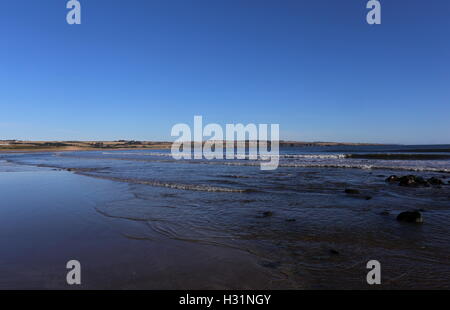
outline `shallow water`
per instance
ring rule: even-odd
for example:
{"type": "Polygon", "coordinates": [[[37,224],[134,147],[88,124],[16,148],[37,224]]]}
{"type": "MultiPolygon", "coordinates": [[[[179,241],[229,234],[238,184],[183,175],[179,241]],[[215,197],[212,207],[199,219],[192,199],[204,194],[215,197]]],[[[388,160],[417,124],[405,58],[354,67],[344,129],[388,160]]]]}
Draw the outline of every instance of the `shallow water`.
{"type": "MultiPolygon", "coordinates": [[[[436,176],[448,182],[450,178],[450,164],[448,146],[422,147],[379,146],[368,147],[285,148],[281,150],[280,167],[274,171],[260,171],[258,162],[247,160],[173,160],[166,151],[112,151],[27,154],[0,154],[2,177],[9,171],[31,170],[25,173],[34,175],[49,167],[72,170],[81,178],[123,186],[119,195],[110,189],[110,199],[98,199],[96,193],[87,198],[86,205],[105,221],[112,221],[120,232],[120,238],[131,240],[144,248],[170,240],[188,247],[205,247],[212,250],[205,257],[212,264],[223,261],[224,253],[242,253],[255,269],[245,276],[256,279],[258,274],[269,273],[265,277],[249,283],[248,288],[367,288],[365,263],[373,259],[380,261],[382,268],[383,288],[450,288],[450,185],[421,188],[408,188],[386,183],[385,178],[390,175],[417,174],[426,177],[436,176]],[[422,209],[425,222],[421,224],[404,224],[396,221],[396,214],[411,209],[422,209]],[[362,195],[350,195],[343,193],[346,188],[359,189],[362,195]],[[379,215],[388,209],[390,215],[379,215]]],[[[66,194],[80,195],[80,188],[58,188],[63,199],[66,194]]],[[[177,272],[173,265],[167,266],[166,273],[177,279],[177,272]]],[[[207,287],[209,282],[200,277],[197,284],[202,283],[207,287]]],[[[14,197],[9,197],[8,204],[15,205],[14,197]]],[[[138,287],[149,287],[144,280],[138,287]]],[[[130,264],[139,258],[129,257],[130,264]]],[[[230,281],[224,287],[235,287],[230,281]]],[[[235,260],[240,255],[229,255],[235,260]]]]}

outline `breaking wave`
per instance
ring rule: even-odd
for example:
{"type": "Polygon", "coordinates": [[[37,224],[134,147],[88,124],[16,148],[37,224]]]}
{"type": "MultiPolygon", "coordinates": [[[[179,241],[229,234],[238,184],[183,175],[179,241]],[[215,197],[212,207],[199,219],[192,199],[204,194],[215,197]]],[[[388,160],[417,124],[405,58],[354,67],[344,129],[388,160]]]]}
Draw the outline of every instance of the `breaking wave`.
{"type": "Polygon", "coordinates": [[[213,186],[194,184],[187,184],[166,182],[151,180],[145,180],[130,178],[124,178],[96,175],[85,173],[78,173],[80,174],[101,179],[109,180],[119,182],[124,182],[129,183],[146,185],[158,187],[162,187],[174,189],[195,191],[214,192],[224,192],[241,193],[253,191],[249,189],[238,189],[225,187],[213,186]]]}
{"type": "Polygon", "coordinates": [[[379,153],[375,153],[373,154],[347,154],[345,158],[364,159],[368,159],[391,160],[446,160],[450,159],[450,154],[415,154],[411,153],[407,154],[401,154],[379,153]]]}
{"type": "MultiPolygon", "coordinates": [[[[363,169],[372,169],[391,170],[414,171],[432,172],[445,173],[450,173],[450,168],[431,167],[413,166],[394,166],[371,164],[362,164],[340,163],[304,163],[279,163],[279,167],[304,168],[340,168],[363,169]]],[[[248,163],[246,162],[232,162],[229,161],[221,163],[225,165],[236,166],[256,166],[260,164],[257,162],[248,163]]],[[[218,164],[217,162],[210,164],[218,164]]]]}
{"type": "MultiPolygon", "coordinates": [[[[300,158],[317,159],[339,159],[346,158],[352,154],[258,154],[258,158],[262,158],[261,159],[274,157],[283,158],[300,158]]],[[[171,153],[149,152],[142,153],[142,152],[138,153],[126,152],[117,153],[111,152],[102,152],[102,154],[107,155],[121,155],[144,156],[151,156],[168,157],[172,157],[171,153]]],[[[248,158],[252,156],[252,155],[241,153],[235,154],[236,157],[248,158]]],[[[204,155],[213,155],[210,153],[204,153],[204,155]]],[[[224,155],[225,158],[225,152],[224,155]]]]}

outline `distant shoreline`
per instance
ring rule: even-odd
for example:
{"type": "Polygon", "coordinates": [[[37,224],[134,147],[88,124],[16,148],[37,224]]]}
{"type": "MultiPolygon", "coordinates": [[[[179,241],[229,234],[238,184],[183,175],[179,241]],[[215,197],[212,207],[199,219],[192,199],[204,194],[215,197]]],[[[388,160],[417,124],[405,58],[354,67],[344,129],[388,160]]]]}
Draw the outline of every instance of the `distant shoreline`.
{"type": "Polygon", "coordinates": [[[0,152],[12,153],[23,152],[44,152],[67,151],[81,151],[104,150],[121,150],[164,149],[170,148],[170,142],[151,142],[129,141],[122,140],[118,141],[27,141],[5,140],[0,142],[0,152]]]}
{"type": "MultiPolygon", "coordinates": [[[[153,150],[170,149],[173,142],[161,141],[139,141],[129,140],[107,141],[30,141],[8,140],[0,141],[0,152],[12,153],[21,152],[43,152],[66,151],[82,151],[105,150],[144,150],[148,149],[153,150]]],[[[327,146],[378,146],[387,145],[389,144],[360,143],[325,142],[309,142],[287,141],[279,141],[279,147],[304,147],[327,146]]],[[[256,141],[240,141],[247,146],[251,145],[256,146],[258,142],[256,141]]]]}

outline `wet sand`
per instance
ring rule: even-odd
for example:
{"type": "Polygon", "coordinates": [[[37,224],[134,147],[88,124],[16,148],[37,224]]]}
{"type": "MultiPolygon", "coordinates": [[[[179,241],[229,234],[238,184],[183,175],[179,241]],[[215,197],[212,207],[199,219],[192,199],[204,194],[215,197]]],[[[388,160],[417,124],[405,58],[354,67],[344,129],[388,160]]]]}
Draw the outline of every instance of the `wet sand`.
{"type": "Polygon", "coordinates": [[[0,239],[1,254],[0,259],[0,289],[222,289],[271,288],[290,287],[287,283],[283,284],[282,276],[260,266],[257,260],[246,252],[232,249],[176,240],[164,239],[157,235],[151,236],[143,224],[106,217],[96,211],[96,205],[109,201],[126,198],[128,185],[86,177],[67,172],[44,168],[22,167],[0,172],[0,194],[2,198],[0,212],[0,225],[2,232],[0,239]],[[66,284],[66,262],[73,259],[80,260],[82,271],[82,286],[70,286],[66,284]],[[144,240],[132,237],[142,234],[143,229],[148,237],[144,240]]]}

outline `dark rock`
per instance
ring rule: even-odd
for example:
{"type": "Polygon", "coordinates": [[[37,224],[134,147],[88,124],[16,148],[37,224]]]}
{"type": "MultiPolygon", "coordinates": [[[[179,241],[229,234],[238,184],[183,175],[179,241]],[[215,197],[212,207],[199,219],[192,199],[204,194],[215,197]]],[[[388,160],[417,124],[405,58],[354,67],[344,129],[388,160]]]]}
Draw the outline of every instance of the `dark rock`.
{"type": "Polygon", "coordinates": [[[262,266],[267,268],[274,269],[278,268],[281,264],[281,262],[277,261],[273,262],[265,262],[261,263],[262,266]]]}
{"type": "Polygon", "coordinates": [[[443,181],[435,177],[431,177],[433,178],[429,178],[428,181],[430,184],[435,185],[443,185],[444,183],[443,181]]]}
{"type": "Polygon", "coordinates": [[[426,187],[430,186],[429,182],[424,179],[424,178],[412,175],[408,175],[406,176],[402,176],[399,180],[399,184],[400,186],[413,187],[423,186],[426,187]]]}
{"type": "Polygon", "coordinates": [[[390,212],[386,210],[384,211],[383,211],[379,214],[385,216],[390,215],[390,212]]]}
{"type": "Polygon", "coordinates": [[[337,250],[331,249],[330,248],[329,253],[332,255],[339,255],[340,254],[337,250]]]}
{"type": "Polygon", "coordinates": [[[273,212],[271,211],[267,211],[263,212],[262,216],[265,217],[269,217],[273,216],[273,212]]]}
{"type": "Polygon", "coordinates": [[[345,193],[355,195],[360,194],[360,191],[355,189],[345,189],[345,193]]]}
{"type": "Polygon", "coordinates": [[[345,193],[352,196],[352,197],[361,199],[370,200],[372,199],[372,196],[366,195],[362,195],[360,191],[356,189],[345,189],[345,193]]]}
{"type": "Polygon", "coordinates": [[[448,181],[448,184],[450,184],[450,181],[448,181]]]}
{"type": "Polygon", "coordinates": [[[410,175],[399,177],[392,175],[386,179],[386,182],[391,183],[396,183],[398,182],[400,186],[411,187],[429,187],[432,185],[444,185],[444,182],[440,179],[436,177],[432,177],[427,180],[420,176],[410,175]]]}
{"type": "Polygon", "coordinates": [[[295,219],[291,219],[293,218],[289,219],[286,219],[287,222],[294,222],[297,220],[295,219]]]}
{"type": "Polygon", "coordinates": [[[404,176],[399,179],[399,185],[402,186],[415,186],[416,184],[416,179],[414,175],[406,175],[408,176],[404,176]]]}
{"type": "Polygon", "coordinates": [[[423,177],[417,176],[415,180],[415,181],[418,185],[429,186],[428,180],[427,182],[423,177]]]}
{"type": "Polygon", "coordinates": [[[418,211],[407,211],[400,213],[397,217],[397,221],[412,223],[422,223],[423,221],[423,219],[421,213],[418,211]]]}
{"type": "Polygon", "coordinates": [[[392,175],[388,177],[385,181],[389,183],[394,183],[399,182],[399,177],[396,176],[396,175],[392,175]]]}

